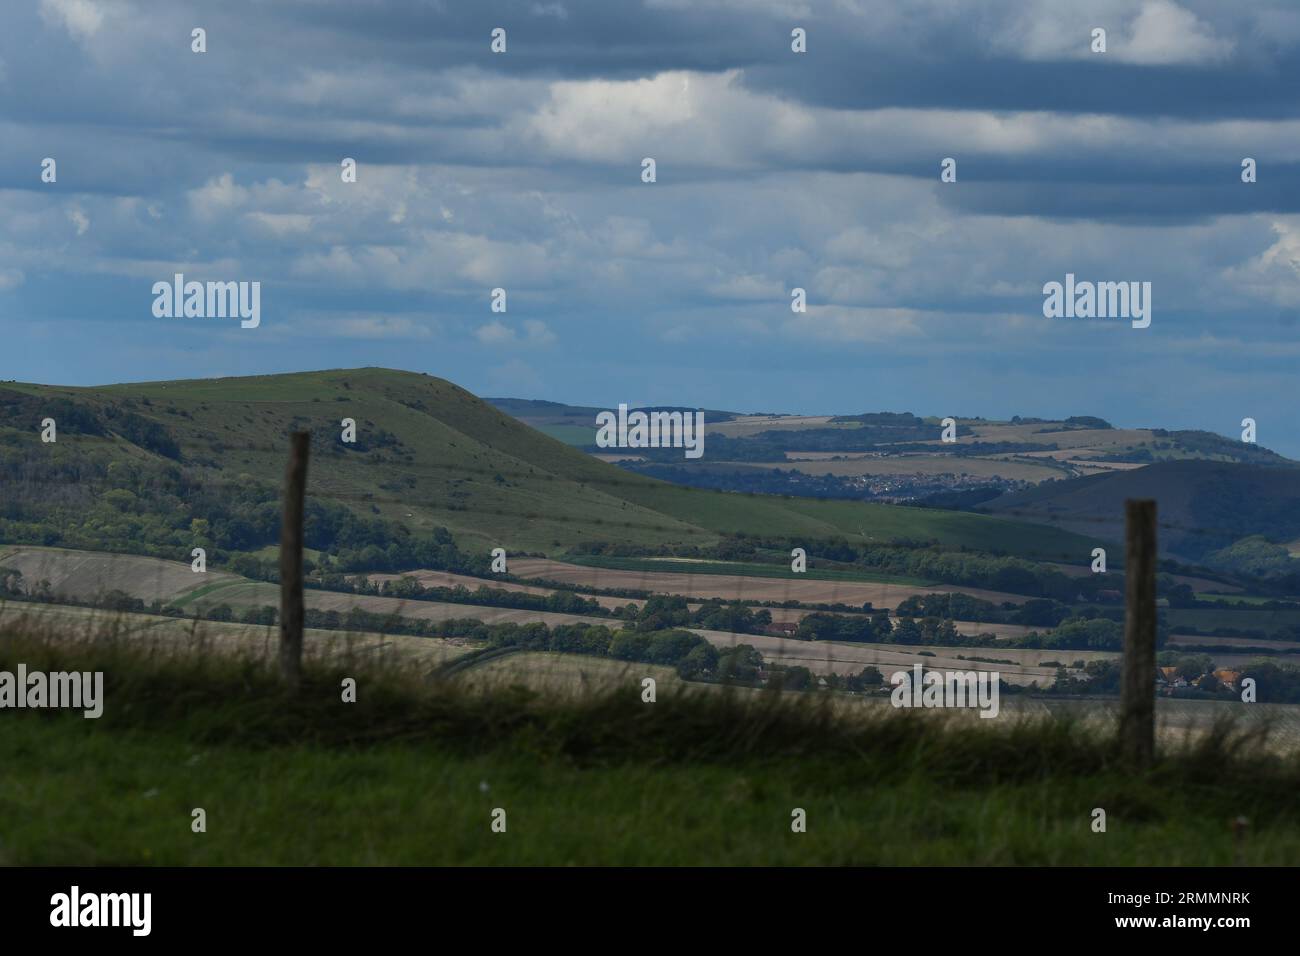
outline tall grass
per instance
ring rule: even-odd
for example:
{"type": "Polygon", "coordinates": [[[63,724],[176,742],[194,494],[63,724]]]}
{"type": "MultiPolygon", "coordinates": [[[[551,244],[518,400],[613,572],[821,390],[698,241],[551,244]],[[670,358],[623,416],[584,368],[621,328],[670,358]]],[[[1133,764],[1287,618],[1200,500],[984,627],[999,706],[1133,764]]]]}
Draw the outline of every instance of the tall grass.
{"type": "MultiPolygon", "coordinates": [[[[498,747],[581,764],[706,762],[723,765],[800,762],[826,779],[848,784],[882,774],[921,774],[941,785],[975,787],[1077,776],[1127,774],[1112,737],[1094,722],[1066,714],[1022,714],[1006,710],[995,720],[971,719],[971,715],[854,705],[838,695],[679,686],[654,704],[644,703],[636,681],[594,688],[582,694],[551,694],[507,683],[483,685],[392,653],[363,652],[353,637],[310,646],[301,691],[289,694],[275,673],[273,645],[233,647],[209,637],[197,621],[186,639],[151,637],[129,632],[109,615],[76,634],[27,620],[0,632],[0,669],[103,671],[106,703],[97,731],[167,729],[195,741],[258,748],[300,745],[348,748],[404,741],[475,754],[498,747]],[[341,702],[344,678],[357,681],[357,702],[341,702]]],[[[1279,809],[1292,805],[1300,780],[1300,757],[1275,752],[1267,723],[1222,719],[1202,732],[1165,745],[1149,781],[1219,791],[1279,809]]]]}
{"type": "Polygon", "coordinates": [[[197,623],[186,636],[152,637],[103,619],[77,634],[24,620],[0,627],[0,669],[103,671],[104,716],[86,721],[78,711],[0,711],[0,863],[51,864],[594,864],[807,863],[1056,864],[1286,863],[1300,855],[1300,762],[1271,748],[1265,729],[1225,722],[1162,751],[1156,767],[1140,775],[1127,770],[1096,720],[1004,713],[997,720],[890,708],[839,696],[661,684],[657,703],[643,703],[639,683],[595,684],[585,691],[546,693],[507,681],[483,682],[348,638],[310,642],[301,691],[288,694],[274,671],[274,640],[253,644],[214,639],[197,623]],[[496,806],[510,807],[510,837],[491,833],[487,814],[496,806]],[[1094,807],[1106,808],[1111,831],[1099,836],[1088,827],[1094,807]],[[792,807],[809,808],[809,832],[790,833],[792,807]],[[209,812],[209,832],[191,833],[190,808],[209,812]],[[1252,839],[1235,837],[1228,821],[1249,817],[1252,839]],[[340,700],[344,677],[357,680],[357,703],[340,700]]]}

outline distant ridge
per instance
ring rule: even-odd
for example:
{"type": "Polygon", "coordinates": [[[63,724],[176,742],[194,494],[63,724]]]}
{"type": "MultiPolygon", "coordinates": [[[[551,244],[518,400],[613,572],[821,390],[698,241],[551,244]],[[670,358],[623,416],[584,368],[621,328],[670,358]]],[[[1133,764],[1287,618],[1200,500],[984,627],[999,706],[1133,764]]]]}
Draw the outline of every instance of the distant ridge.
{"type": "Polygon", "coordinates": [[[979,510],[1117,539],[1122,533],[1123,502],[1129,498],[1155,498],[1159,504],[1161,552],[1195,561],[1242,538],[1260,533],[1276,543],[1300,538],[1300,467],[1288,462],[1272,465],[1192,460],[1158,462],[1139,469],[1050,482],[1005,495],[984,504],[979,510]]]}

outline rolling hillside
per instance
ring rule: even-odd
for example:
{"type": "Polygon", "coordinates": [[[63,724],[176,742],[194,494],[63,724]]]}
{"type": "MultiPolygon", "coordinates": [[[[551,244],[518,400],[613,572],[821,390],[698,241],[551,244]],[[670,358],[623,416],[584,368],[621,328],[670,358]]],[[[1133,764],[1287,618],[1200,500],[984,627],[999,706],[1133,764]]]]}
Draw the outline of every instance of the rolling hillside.
{"type": "Polygon", "coordinates": [[[1300,534],[1300,468],[1188,460],[1163,462],[1134,470],[1047,483],[1002,496],[984,506],[989,512],[1111,538],[1118,536],[1122,527],[1123,503],[1127,498],[1156,498],[1160,509],[1160,543],[1162,552],[1189,560],[1215,564],[1215,553],[1245,537],[1262,536],[1285,552],[1285,543],[1300,534]]]}
{"type": "Polygon", "coordinates": [[[617,469],[529,427],[447,381],[415,373],[370,368],[279,375],[76,388],[10,383],[0,384],[0,473],[5,503],[0,515],[0,541],[135,551],[185,559],[195,543],[237,552],[255,552],[278,540],[278,497],[290,431],[305,429],[313,434],[313,459],[309,474],[308,547],[345,548],[400,564],[404,554],[392,550],[394,532],[414,539],[446,527],[462,549],[484,556],[489,547],[554,554],[598,540],[643,545],[713,543],[722,532],[920,542],[1078,561],[1094,541],[1072,533],[994,517],[859,503],[734,494],[679,487],[617,469]],[[41,442],[41,421],[49,416],[58,422],[57,443],[41,442]],[[345,417],[356,421],[356,443],[339,440],[345,417]]]}

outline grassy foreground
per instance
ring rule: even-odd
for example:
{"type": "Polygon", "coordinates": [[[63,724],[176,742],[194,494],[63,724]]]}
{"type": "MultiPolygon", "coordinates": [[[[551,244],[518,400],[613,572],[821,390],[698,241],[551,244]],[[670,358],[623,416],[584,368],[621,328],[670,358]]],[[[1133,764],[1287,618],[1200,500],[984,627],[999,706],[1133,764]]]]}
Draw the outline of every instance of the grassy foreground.
{"type": "Polygon", "coordinates": [[[881,708],[830,706],[814,695],[704,692],[680,684],[648,704],[635,684],[576,696],[436,680],[400,661],[329,660],[311,663],[302,692],[286,695],[261,660],[101,638],[74,641],[0,635],[0,669],[103,670],[105,715],[88,721],[77,712],[0,710],[0,864],[1146,864],[1293,864],[1300,859],[1300,762],[1264,752],[1253,734],[1227,727],[1171,752],[1147,775],[1125,772],[1106,741],[1067,719],[965,721],[881,708]],[[340,701],[343,676],[357,678],[357,703],[340,701]],[[1228,822],[1241,815],[1251,822],[1244,839],[1235,840],[1228,822]],[[191,810],[206,810],[207,832],[191,832],[191,810]],[[1107,833],[1091,832],[1095,807],[1107,810],[1107,833]],[[806,810],[807,833],[791,832],[791,812],[806,810]],[[506,810],[506,833],[491,831],[493,808],[506,810]]]}

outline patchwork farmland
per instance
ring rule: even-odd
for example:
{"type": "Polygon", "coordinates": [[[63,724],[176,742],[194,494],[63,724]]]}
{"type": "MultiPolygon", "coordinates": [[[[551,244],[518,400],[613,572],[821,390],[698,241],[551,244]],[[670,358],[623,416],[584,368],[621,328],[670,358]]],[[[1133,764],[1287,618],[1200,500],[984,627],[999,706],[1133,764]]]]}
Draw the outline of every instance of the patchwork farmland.
{"type": "MultiPolygon", "coordinates": [[[[645,600],[589,593],[603,589],[630,589],[686,597],[693,612],[706,600],[795,601],[811,604],[871,602],[874,607],[893,607],[914,594],[961,592],[991,600],[1024,601],[1024,596],[962,588],[671,571],[628,571],[536,558],[520,558],[510,561],[512,576],[534,584],[433,570],[364,575],[371,584],[381,585],[409,578],[428,588],[462,588],[471,593],[482,587],[541,598],[556,594],[558,584],[597,601],[606,610],[643,607],[645,600]]],[[[92,603],[112,591],[182,610],[188,616],[211,617],[215,608],[228,607],[236,622],[248,612],[279,605],[278,586],[217,570],[198,576],[188,564],[149,557],[10,545],[0,551],[0,568],[19,570],[28,585],[46,581],[57,596],[92,603]]],[[[886,674],[921,664],[928,668],[997,672],[1009,685],[1048,687],[1062,669],[1079,675],[1089,662],[1119,660],[1114,650],[1068,650],[1001,646],[977,647],[794,639],[778,634],[736,633],[701,627],[687,627],[722,651],[749,644],[774,666],[805,667],[814,675],[854,675],[871,665],[886,674]]],[[[604,626],[616,630],[622,626],[619,618],[307,588],[305,607],[333,616],[346,631],[351,611],[360,610],[390,622],[419,621],[441,624],[456,621],[479,621],[486,625],[524,624],[604,626]]],[[[1240,666],[1270,654],[1285,655],[1300,648],[1300,643],[1173,634],[1169,646],[1193,649],[1208,642],[1242,646],[1241,653],[1221,649],[1214,657],[1224,667],[1240,666]]],[[[358,638],[409,654],[422,648],[430,659],[445,659],[453,648],[440,639],[391,634],[358,634],[358,638]]],[[[204,621],[214,639],[240,648],[271,641],[274,630],[258,625],[204,621]]],[[[131,613],[125,635],[184,637],[193,621],[131,613]]],[[[55,605],[13,604],[8,612],[52,619],[104,620],[106,612],[55,605]]],[[[956,620],[953,625],[962,636],[991,635],[1000,639],[1022,638],[1038,629],[1023,625],[956,620]]],[[[812,612],[808,608],[768,608],[773,625],[795,625],[812,612]]],[[[340,631],[313,631],[308,645],[336,646],[340,631]]],[[[492,673],[507,673],[513,665],[509,657],[493,664],[492,673]]]]}
{"type": "MultiPolygon", "coordinates": [[[[89,601],[115,589],[148,602],[158,601],[201,615],[225,604],[236,612],[278,605],[278,586],[218,571],[197,576],[187,564],[146,557],[28,547],[8,547],[0,556],[0,568],[18,569],[29,582],[48,580],[56,594],[89,601]]],[[[393,619],[410,619],[437,622],[472,619],[488,624],[575,624],[619,626],[617,619],[515,608],[484,606],[309,589],[304,594],[306,608],[337,613],[343,621],[354,608],[393,619]]],[[[922,656],[922,649],[940,653],[944,648],[906,648],[837,642],[809,642],[758,634],[738,634],[699,628],[689,628],[721,649],[749,643],[776,663],[806,666],[816,673],[854,674],[868,664],[909,666],[919,661],[935,666],[958,658],[922,656]]],[[[408,576],[428,586],[476,588],[482,586],[538,595],[554,593],[552,589],[432,571],[416,571],[408,575],[370,575],[372,582],[392,581],[408,576]]],[[[1055,670],[1037,663],[1054,655],[1046,651],[998,650],[999,658],[1024,661],[1014,665],[999,665],[1011,683],[1049,682],[1055,670]]],[[[661,584],[669,595],[689,590],[687,580],[720,581],[724,593],[704,593],[694,596],[723,597],[730,581],[763,585],[763,578],[663,574],[661,584]]],[[[140,633],[152,622],[150,633],[182,633],[187,625],[183,620],[132,615],[130,633],[140,633]]],[[[1031,629],[1013,625],[956,622],[959,633],[1016,636],[1031,629]]],[[[513,569],[571,569],[576,575],[635,574],[521,559],[513,569]]],[[[106,612],[50,605],[15,604],[11,606],[35,617],[45,613],[106,616],[106,612]]],[[[250,625],[221,623],[220,636],[245,643],[270,632],[250,625]]],[[[771,611],[774,623],[798,623],[808,610],[775,608],[771,611]]],[[[641,600],[603,597],[602,607],[641,606],[641,600]]],[[[809,594],[830,594],[840,582],[805,582],[814,586],[809,594]]],[[[998,670],[998,666],[961,661],[963,669],[998,670]]],[[[1071,659],[1095,659],[1115,655],[1078,651],[1071,659]]],[[[949,648],[951,655],[976,652],[969,648],[949,648]]],[[[405,645],[420,639],[395,635],[405,645]]]]}

